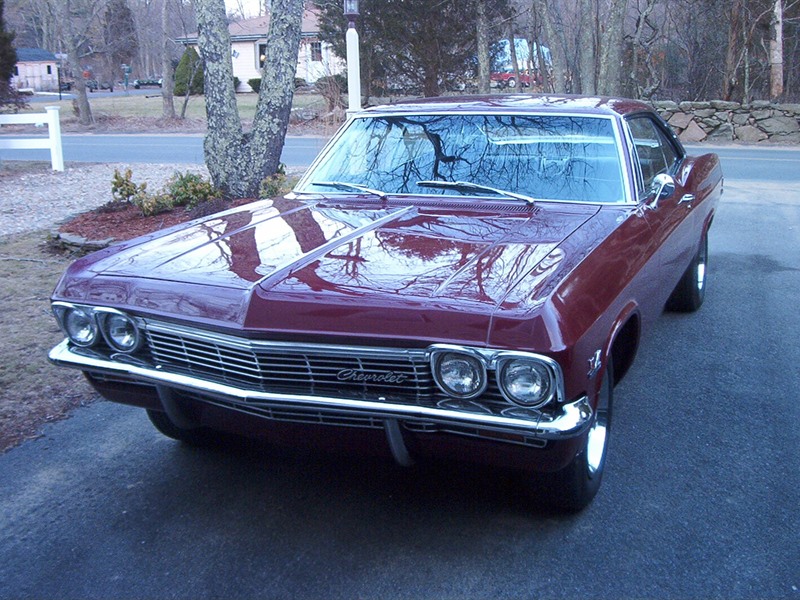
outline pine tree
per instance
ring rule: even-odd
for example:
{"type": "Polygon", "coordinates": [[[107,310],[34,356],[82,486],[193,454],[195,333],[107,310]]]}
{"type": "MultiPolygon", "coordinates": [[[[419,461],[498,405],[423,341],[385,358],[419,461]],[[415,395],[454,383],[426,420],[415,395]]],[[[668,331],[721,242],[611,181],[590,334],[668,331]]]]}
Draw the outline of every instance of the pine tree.
{"type": "Polygon", "coordinates": [[[16,108],[23,103],[16,91],[11,87],[10,80],[14,72],[14,68],[17,62],[17,56],[16,51],[13,45],[14,33],[6,31],[4,15],[4,0],[0,0],[0,111],[9,106],[16,108]]]}
{"type": "Polygon", "coordinates": [[[204,74],[203,64],[197,52],[192,47],[188,47],[185,51],[176,69],[174,77],[174,94],[178,96],[184,96],[188,93],[192,95],[199,95],[204,93],[204,74]]]}
{"type": "Polygon", "coordinates": [[[17,61],[16,51],[12,44],[15,36],[13,32],[7,32],[5,28],[5,20],[3,15],[4,7],[4,0],[0,0],[0,81],[8,82],[13,74],[14,67],[17,61]]]}

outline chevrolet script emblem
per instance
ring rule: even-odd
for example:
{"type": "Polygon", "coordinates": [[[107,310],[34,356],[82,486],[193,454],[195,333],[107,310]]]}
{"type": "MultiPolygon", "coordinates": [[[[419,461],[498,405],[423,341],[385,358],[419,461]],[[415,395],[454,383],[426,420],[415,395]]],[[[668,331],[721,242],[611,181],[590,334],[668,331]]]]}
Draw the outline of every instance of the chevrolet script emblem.
{"type": "Polygon", "coordinates": [[[380,371],[374,372],[355,369],[342,369],[337,374],[337,380],[342,381],[361,383],[401,384],[408,380],[410,376],[400,373],[396,373],[392,371],[380,371]]]}

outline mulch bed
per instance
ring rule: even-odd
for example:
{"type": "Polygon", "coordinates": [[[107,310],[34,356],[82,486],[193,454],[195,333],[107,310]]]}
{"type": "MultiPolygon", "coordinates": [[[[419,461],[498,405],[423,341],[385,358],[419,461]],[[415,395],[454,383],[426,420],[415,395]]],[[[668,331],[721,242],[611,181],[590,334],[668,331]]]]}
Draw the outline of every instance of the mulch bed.
{"type": "Polygon", "coordinates": [[[59,231],[82,237],[88,240],[105,240],[111,238],[116,242],[123,241],[158,230],[173,226],[190,220],[254,201],[253,199],[239,199],[232,201],[215,201],[206,206],[202,205],[193,210],[187,210],[183,207],[178,207],[170,211],[147,217],[143,216],[139,208],[131,204],[115,210],[96,209],[76,216],[58,227],[59,231]]]}

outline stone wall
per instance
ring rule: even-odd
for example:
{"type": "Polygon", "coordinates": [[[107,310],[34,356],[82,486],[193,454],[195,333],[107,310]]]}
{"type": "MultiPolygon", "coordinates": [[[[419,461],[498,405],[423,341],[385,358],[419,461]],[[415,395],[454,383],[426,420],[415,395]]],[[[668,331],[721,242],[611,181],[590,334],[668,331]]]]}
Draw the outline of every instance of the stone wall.
{"type": "Polygon", "coordinates": [[[755,101],[746,106],[735,102],[716,101],[702,102],[680,102],[662,101],[653,103],[654,107],[676,132],[683,142],[732,142],[757,143],[761,142],[791,144],[800,144],[800,104],[775,104],[765,101],[755,101]]]}

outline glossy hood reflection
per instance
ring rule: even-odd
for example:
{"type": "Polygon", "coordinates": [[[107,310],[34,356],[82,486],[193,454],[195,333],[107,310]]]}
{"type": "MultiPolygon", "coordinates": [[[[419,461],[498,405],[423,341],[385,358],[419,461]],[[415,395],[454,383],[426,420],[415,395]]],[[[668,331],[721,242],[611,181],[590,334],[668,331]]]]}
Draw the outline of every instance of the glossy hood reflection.
{"type": "MultiPolygon", "coordinates": [[[[102,288],[123,304],[137,296],[140,306],[147,302],[143,289],[169,296],[169,290],[185,304],[195,298],[230,298],[224,317],[255,325],[253,304],[280,303],[282,316],[289,318],[292,302],[313,302],[318,313],[323,305],[394,308],[429,307],[490,315],[525,277],[550,273],[563,257],[557,246],[599,210],[595,207],[561,205],[525,207],[516,203],[497,203],[482,211],[432,204],[327,203],[321,200],[306,202],[281,199],[242,207],[128,246],[91,263],[95,292],[102,288]],[[196,294],[197,286],[219,290],[196,294]],[[138,291],[121,289],[134,284],[138,291]]],[[[179,301],[162,302],[161,309],[183,313],[179,301]]],[[[201,317],[211,299],[203,305],[188,312],[201,317]]]]}

